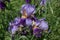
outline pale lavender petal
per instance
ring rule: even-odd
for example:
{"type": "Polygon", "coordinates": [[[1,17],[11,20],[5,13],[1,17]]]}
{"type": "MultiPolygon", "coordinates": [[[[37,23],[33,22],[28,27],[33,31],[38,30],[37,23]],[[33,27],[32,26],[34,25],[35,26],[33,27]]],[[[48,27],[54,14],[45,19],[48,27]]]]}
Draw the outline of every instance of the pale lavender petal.
{"type": "Polygon", "coordinates": [[[40,21],[38,19],[36,22],[36,26],[39,26],[40,25],[40,21]]]}
{"type": "Polygon", "coordinates": [[[32,20],[29,18],[27,18],[26,21],[26,25],[28,26],[32,25],[32,20]]]}
{"type": "Polygon", "coordinates": [[[40,29],[44,30],[48,30],[48,22],[44,21],[41,21],[40,26],[39,24],[40,29]]]}
{"type": "Polygon", "coordinates": [[[16,34],[15,33],[18,29],[18,27],[17,26],[13,26],[12,30],[11,31],[12,34],[16,34]]]}
{"type": "Polygon", "coordinates": [[[35,6],[33,5],[27,4],[23,4],[25,5],[22,5],[21,11],[22,15],[24,10],[25,10],[27,14],[27,16],[30,16],[31,14],[35,14],[35,6]]]}

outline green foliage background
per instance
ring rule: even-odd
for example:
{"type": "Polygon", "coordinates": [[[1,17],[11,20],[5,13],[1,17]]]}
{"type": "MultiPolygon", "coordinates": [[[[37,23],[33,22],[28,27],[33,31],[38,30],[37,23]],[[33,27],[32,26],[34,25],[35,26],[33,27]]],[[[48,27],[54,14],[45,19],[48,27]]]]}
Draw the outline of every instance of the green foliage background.
{"type": "MultiPolygon", "coordinates": [[[[40,38],[40,39],[35,38],[31,35],[24,36],[18,35],[15,36],[15,40],[19,40],[20,37],[24,38],[23,39],[27,37],[28,39],[29,40],[41,40],[39,39],[43,40],[60,40],[60,0],[47,0],[46,11],[46,13],[40,13],[40,5],[39,4],[40,0],[34,0],[36,1],[32,0],[31,4],[35,4],[33,5],[37,6],[36,9],[37,10],[36,14],[35,14],[37,18],[46,17],[47,20],[49,24],[49,29],[52,31],[49,33],[44,35],[44,37],[40,38]],[[40,15],[39,16],[39,14],[40,14],[40,15]]],[[[20,16],[21,16],[20,11],[20,9],[23,3],[24,5],[25,1],[23,0],[11,0],[11,2],[9,3],[6,2],[6,4],[8,8],[9,9],[5,9],[5,11],[0,11],[0,40],[11,40],[11,37],[9,32],[7,31],[9,26],[9,22],[15,18],[15,17],[20,16]]]]}

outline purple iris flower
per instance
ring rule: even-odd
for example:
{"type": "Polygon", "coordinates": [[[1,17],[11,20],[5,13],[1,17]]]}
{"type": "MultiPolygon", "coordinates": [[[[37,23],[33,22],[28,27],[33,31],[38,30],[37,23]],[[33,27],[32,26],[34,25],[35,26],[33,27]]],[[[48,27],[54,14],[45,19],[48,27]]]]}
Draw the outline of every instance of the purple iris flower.
{"type": "Polygon", "coordinates": [[[41,30],[48,30],[48,22],[42,19],[40,21],[40,25],[39,26],[41,30]]]}
{"type": "Polygon", "coordinates": [[[0,9],[4,10],[6,6],[6,4],[2,2],[0,2],[0,9]]]}
{"type": "Polygon", "coordinates": [[[5,1],[9,1],[8,2],[11,0],[0,0],[0,9],[4,10],[6,6],[5,1]]]}
{"type": "Polygon", "coordinates": [[[46,13],[45,12],[46,0],[41,0],[40,4],[41,6],[40,12],[42,13],[46,13]]]}
{"type": "Polygon", "coordinates": [[[41,6],[46,5],[46,0],[41,0],[40,6],[41,4],[41,6]]]}
{"type": "Polygon", "coordinates": [[[26,3],[30,3],[32,1],[30,0],[26,0],[26,3]]]}
{"type": "Polygon", "coordinates": [[[9,23],[9,27],[8,30],[11,31],[14,26],[19,26],[20,24],[19,25],[20,21],[20,17],[17,17],[14,19],[15,20],[9,23]]]}
{"type": "Polygon", "coordinates": [[[26,19],[26,24],[27,26],[31,26],[32,24],[32,20],[29,18],[26,19]]]}
{"type": "Polygon", "coordinates": [[[23,14],[25,9],[26,12],[28,17],[29,16],[32,14],[35,14],[35,6],[33,5],[28,4],[24,4],[23,6],[22,4],[21,13],[22,14],[23,14]]]}
{"type": "Polygon", "coordinates": [[[39,37],[37,38],[41,37],[42,33],[42,30],[38,29],[40,28],[36,28],[32,30],[34,31],[33,32],[34,36],[39,37]]]}

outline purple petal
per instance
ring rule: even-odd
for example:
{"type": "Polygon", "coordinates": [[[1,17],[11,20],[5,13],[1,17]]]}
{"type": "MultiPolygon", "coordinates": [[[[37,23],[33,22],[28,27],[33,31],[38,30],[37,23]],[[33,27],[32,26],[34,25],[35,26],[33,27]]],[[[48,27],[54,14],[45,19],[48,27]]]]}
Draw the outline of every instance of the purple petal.
{"type": "Polygon", "coordinates": [[[43,20],[42,22],[41,20],[40,26],[39,24],[40,29],[44,30],[48,30],[48,22],[47,22],[43,20]]]}
{"type": "Polygon", "coordinates": [[[28,26],[32,25],[32,20],[29,18],[27,18],[26,21],[26,25],[28,26]]]}
{"type": "Polygon", "coordinates": [[[16,17],[14,20],[14,24],[17,25],[20,23],[20,17],[16,17]]]}
{"type": "Polygon", "coordinates": [[[31,16],[30,15],[35,13],[35,6],[33,5],[27,4],[23,4],[25,5],[22,5],[21,11],[22,15],[24,10],[25,10],[27,14],[27,16],[31,16]]]}
{"type": "Polygon", "coordinates": [[[6,5],[2,2],[0,2],[0,9],[5,9],[6,5]]]}
{"type": "Polygon", "coordinates": [[[11,29],[12,34],[16,34],[15,33],[18,29],[18,27],[17,26],[13,26],[12,31],[11,29]]]}
{"type": "Polygon", "coordinates": [[[41,6],[46,5],[46,0],[41,0],[40,6],[41,5],[43,5],[41,6]]]}
{"type": "Polygon", "coordinates": [[[40,21],[38,20],[37,20],[35,25],[38,26],[40,25],[40,21]]]}
{"type": "Polygon", "coordinates": [[[26,23],[26,19],[25,18],[21,18],[20,23],[20,25],[24,25],[25,27],[26,23]]]}
{"type": "Polygon", "coordinates": [[[30,0],[26,0],[26,3],[30,3],[32,1],[30,0]]]}
{"type": "Polygon", "coordinates": [[[41,35],[42,32],[43,31],[38,28],[34,28],[36,29],[33,29],[33,34],[37,37],[41,37],[42,33],[41,35]]]}

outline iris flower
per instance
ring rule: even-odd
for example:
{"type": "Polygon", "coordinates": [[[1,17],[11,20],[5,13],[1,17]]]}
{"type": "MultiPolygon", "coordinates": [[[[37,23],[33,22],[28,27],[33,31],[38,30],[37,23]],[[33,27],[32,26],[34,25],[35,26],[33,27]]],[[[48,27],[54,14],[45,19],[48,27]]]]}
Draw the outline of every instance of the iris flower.
{"type": "Polygon", "coordinates": [[[32,1],[30,0],[26,0],[26,3],[30,3],[32,1]]]}
{"type": "Polygon", "coordinates": [[[20,17],[17,17],[14,19],[15,20],[9,23],[9,27],[8,30],[12,33],[10,34],[15,34],[16,30],[17,31],[20,21],[20,17]]]}
{"type": "Polygon", "coordinates": [[[5,9],[6,5],[4,4],[6,3],[0,2],[0,9],[3,9],[1,10],[5,9]]]}
{"type": "Polygon", "coordinates": [[[10,2],[10,0],[0,0],[0,9],[4,10],[6,6],[5,1],[10,2]]]}
{"type": "Polygon", "coordinates": [[[34,22],[33,29],[33,35],[36,37],[41,37],[42,34],[42,30],[39,28],[40,22],[41,21],[37,20],[34,22]]]}
{"type": "Polygon", "coordinates": [[[14,23],[10,23],[8,30],[10,33],[11,31],[11,35],[14,35],[18,29],[18,26],[14,25],[14,23]]]}
{"type": "Polygon", "coordinates": [[[45,6],[46,4],[46,0],[41,0],[40,4],[41,6],[45,6]]]}
{"type": "Polygon", "coordinates": [[[40,12],[45,13],[45,12],[46,0],[41,0],[40,4],[41,6],[40,12]]]}

